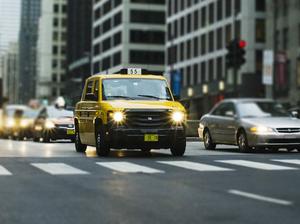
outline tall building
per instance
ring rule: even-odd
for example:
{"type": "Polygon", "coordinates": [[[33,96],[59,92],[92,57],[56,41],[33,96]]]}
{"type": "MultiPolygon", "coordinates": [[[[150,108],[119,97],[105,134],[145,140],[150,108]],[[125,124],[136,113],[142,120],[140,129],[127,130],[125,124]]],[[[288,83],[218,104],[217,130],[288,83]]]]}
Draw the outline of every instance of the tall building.
{"type": "Polygon", "coordinates": [[[21,0],[0,0],[0,55],[6,51],[8,49],[11,42],[17,42],[20,24],[20,10],[21,0]]]}
{"type": "Polygon", "coordinates": [[[19,70],[20,94],[19,98],[22,103],[27,103],[31,99],[35,98],[36,77],[37,57],[37,48],[38,28],[38,24],[40,13],[41,0],[22,0],[21,13],[21,22],[19,38],[19,70]]]}
{"type": "Polygon", "coordinates": [[[91,56],[92,40],[91,36],[92,30],[92,6],[93,0],[68,0],[68,8],[67,12],[68,14],[67,31],[68,35],[67,40],[67,74],[66,91],[67,97],[71,102],[69,103],[73,104],[79,100],[81,95],[81,91],[80,91],[83,87],[86,78],[91,75],[91,56]]]}
{"type": "Polygon", "coordinates": [[[165,44],[165,10],[165,0],[158,1],[132,0],[95,0],[93,6],[93,30],[92,73],[112,73],[126,67],[142,67],[151,71],[155,71],[164,72],[165,44]]]}
{"type": "Polygon", "coordinates": [[[18,81],[18,44],[15,42],[11,42],[8,46],[8,48],[5,53],[2,54],[1,59],[1,72],[3,80],[2,82],[3,86],[3,97],[7,98],[9,103],[17,103],[18,101],[19,82],[18,81]]]}
{"type": "Polygon", "coordinates": [[[65,96],[65,87],[64,82],[66,79],[66,51],[67,29],[67,0],[43,0],[41,7],[41,16],[39,22],[38,45],[38,58],[37,75],[36,94],[38,99],[46,99],[51,101],[59,96],[65,96]]]}
{"type": "Polygon", "coordinates": [[[168,12],[167,17],[167,62],[166,73],[170,74],[172,83],[176,73],[181,75],[181,99],[187,104],[189,104],[189,115],[191,119],[199,119],[202,114],[207,112],[214,104],[224,97],[238,96],[264,96],[263,88],[261,80],[262,66],[262,51],[265,46],[266,37],[265,32],[265,0],[201,0],[168,0],[167,5],[168,12]],[[246,62],[238,72],[237,79],[238,88],[234,88],[234,79],[232,69],[226,69],[226,61],[225,56],[227,53],[226,45],[235,38],[244,39],[247,43],[245,58],[246,62]]]}
{"type": "Polygon", "coordinates": [[[300,33],[300,19],[299,15],[300,11],[300,1],[296,0],[283,1],[273,0],[267,0],[267,49],[270,49],[274,51],[275,64],[274,69],[273,84],[270,91],[272,96],[276,99],[291,103],[291,104],[300,106],[300,33]]]}

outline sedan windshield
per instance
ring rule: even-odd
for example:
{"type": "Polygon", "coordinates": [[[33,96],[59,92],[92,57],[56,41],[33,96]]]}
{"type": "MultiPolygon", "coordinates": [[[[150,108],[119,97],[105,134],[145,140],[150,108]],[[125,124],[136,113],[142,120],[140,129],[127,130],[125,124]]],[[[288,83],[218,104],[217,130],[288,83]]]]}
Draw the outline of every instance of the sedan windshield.
{"type": "Polygon", "coordinates": [[[117,79],[107,79],[103,80],[102,88],[103,100],[149,100],[172,100],[170,92],[166,82],[167,81],[155,79],[149,79],[143,78],[145,79],[123,78],[119,78],[117,79]]]}
{"type": "Polygon", "coordinates": [[[71,118],[75,115],[73,115],[73,111],[71,111],[63,109],[57,109],[54,107],[48,107],[48,112],[49,118],[71,118]]]}
{"type": "Polygon", "coordinates": [[[280,103],[272,102],[243,102],[245,103],[241,103],[237,104],[238,112],[239,110],[240,117],[289,117],[290,115],[284,108],[280,103]]]}

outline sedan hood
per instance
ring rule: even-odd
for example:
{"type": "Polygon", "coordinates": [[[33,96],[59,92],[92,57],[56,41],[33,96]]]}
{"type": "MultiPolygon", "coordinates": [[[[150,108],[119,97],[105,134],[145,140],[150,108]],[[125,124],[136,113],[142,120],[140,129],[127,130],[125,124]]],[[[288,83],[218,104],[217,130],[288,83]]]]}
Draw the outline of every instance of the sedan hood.
{"type": "Polygon", "coordinates": [[[242,118],[242,122],[244,122],[248,123],[252,125],[259,126],[263,126],[271,128],[299,128],[300,126],[300,119],[289,117],[263,117],[261,118],[242,118]]]}

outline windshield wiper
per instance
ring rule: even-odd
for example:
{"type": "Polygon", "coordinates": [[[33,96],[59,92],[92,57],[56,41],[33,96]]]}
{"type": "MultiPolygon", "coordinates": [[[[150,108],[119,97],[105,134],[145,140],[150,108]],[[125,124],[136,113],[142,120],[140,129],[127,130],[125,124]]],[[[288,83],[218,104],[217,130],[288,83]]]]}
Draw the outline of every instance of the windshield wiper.
{"type": "Polygon", "coordinates": [[[112,96],[107,96],[107,98],[111,98],[109,97],[114,98],[118,98],[127,99],[134,100],[134,98],[128,96],[114,95],[112,96]]]}
{"type": "Polygon", "coordinates": [[[161,98],[156,96],[150,95],[138,95],[138,96],[147,98],[151,98],[161,100],[170,100],[167,98],[161,98]]]}

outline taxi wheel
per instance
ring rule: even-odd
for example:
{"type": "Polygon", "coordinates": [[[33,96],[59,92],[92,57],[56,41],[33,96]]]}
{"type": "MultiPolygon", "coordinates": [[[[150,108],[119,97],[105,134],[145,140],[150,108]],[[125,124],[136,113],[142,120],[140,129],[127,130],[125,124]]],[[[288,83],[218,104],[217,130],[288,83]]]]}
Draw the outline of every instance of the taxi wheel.
{"type": "Polygon", "coordinates": [[[237,140],[238,145],[240,152],[241,152],[245,153],[250,151],[251,148],[249,147],[247,137],[245,131],[241,131],[238,133],[237,140]]]}
{"type": "Polygon", "coordinates": [[[109,145],[105,141],[104,137],[103,132],[102,130],[98,130],[96,133],[96,151],[98,156],[108,156],[108,155],[110,151],[109,145]]]}
{"type": "Polygon", "coordinates": [[[82,153],[86,151],[87,145],[81,143],[80,136],[79,132],[77,128],[75,128],[75,140],[74,138],[76,152],[82,152],[82,153]]]}
{"type": "Polygon", "coordinates": [[[186,146],[186,139],[184,138],[182,139],[180,139],[176,140],[175,144],[170,149],[173,156],[183,156],[185,152],[186,146]]]}
{"type": "Polygon", "coordinates": [[[42,136],[43,140],[44,143],[49,143],[50,141],[50,137],[48,132],[47,134],[46,130],[43,134],[43,138],[42,136]]]}
{"type": "Polygon", "coordinates": [[[208,150],[214,150],[216,148],[216,144],[213,143],[209,130],[208,129],[204,131],[204,137],[203,137],[205,149],[208,150]]]}

